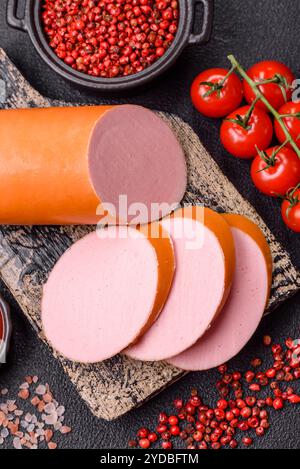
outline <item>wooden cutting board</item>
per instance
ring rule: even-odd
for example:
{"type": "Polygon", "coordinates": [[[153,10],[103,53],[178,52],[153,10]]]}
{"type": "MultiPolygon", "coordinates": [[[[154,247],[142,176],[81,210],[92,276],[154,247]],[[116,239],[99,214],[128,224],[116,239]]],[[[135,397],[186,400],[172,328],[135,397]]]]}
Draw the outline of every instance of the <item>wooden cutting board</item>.
{"type": "MultiPolygon", "coordinates": [[[[271,297],[268,312],[273,309],[300,289],[300,274],[293,265],[287,253],[278,242],[254,209],[239,193],[221,171],[213,159],[207,152],[192,129],[175,115],[159,113],[162,118],[166,119],[178,137],[186,153],[189,177],[188,188],[184,201],[191,203],[202,203],[220,212],[237,212],[247,216],[260,225],[270,243],[274,262],[274,274],[271,297]]],[[[92,227],[28,227],[0,226],[0,275],[15,297],[26,316],[42,340],[46,340],[41,333],[40,306],[42,287],[56,261],[71,244],[95,228],[92,227]]],[[[69,362],[52,351],[77,389],[80,395],[86,402],[94,415],[108,420],[112,420],[141,404],[173,382],[183,376],[183,372],[164,363],[143,363],[120,356],[96,365],[85,365],[69,362]]],[[[30,86],[7,57],[4,51],[0,49],[0,107],[5,108],[45,107],[64,105],[44,98],[30,86]]]]}

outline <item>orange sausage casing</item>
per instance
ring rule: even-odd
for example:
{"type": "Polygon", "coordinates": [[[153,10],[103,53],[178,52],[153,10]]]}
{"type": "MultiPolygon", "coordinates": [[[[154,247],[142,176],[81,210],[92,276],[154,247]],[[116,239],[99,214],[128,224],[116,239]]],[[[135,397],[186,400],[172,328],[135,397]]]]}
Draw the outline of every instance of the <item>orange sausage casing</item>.
{"type": "Polygon", "coordinates": [[[100,201],[90,181],[88,169],[88,148],[91,134],[97,122],[111,106],[90,106],[92,107],[4,110],[0,110],[0,185],[1,189],[0,208],[0,224],[40,225],[45,224],[95,224],[99,219],[95,214],[100,201]]]}

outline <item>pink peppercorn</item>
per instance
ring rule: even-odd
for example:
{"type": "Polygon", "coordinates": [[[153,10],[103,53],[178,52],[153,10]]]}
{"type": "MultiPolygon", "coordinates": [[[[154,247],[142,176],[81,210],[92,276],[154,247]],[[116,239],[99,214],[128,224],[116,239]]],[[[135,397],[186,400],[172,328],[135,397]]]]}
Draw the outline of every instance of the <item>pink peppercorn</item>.
{"type": "Polygon", "coordinates": [[[84,0],[75,2],[56,0],[42,0],[42,21],[44,30],[50,46],[60,59],[77,71],[97,77],[110,78],[126,76],[140,72],[163,56],[174,41],[178,26],[179,11],[177,1],[165,1],[153,0],[145,2],[145,0],[121,0],[116,4],[105,0],[97,2],[84,0]],[[128,45],[135,54],[135,59],[130,61],[132,65],[128,67],[128,45]],[[102,54],[107,44],[117,47],[114,51],[107,50],[107,54],[102,54]],[[83,60],[76,61],[80,56],[83,60]],[[154,44],[159,40],[159,45],[154,44]]]}

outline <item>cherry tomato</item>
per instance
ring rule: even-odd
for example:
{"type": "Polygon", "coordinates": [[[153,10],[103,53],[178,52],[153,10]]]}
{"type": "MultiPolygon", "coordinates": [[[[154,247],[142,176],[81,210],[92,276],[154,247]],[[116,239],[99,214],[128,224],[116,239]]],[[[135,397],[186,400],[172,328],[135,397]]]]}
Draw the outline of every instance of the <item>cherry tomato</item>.
{"type": "Polygon", "coordinates": [[[251,169],[251,177],[256,187],[264,194],[275,197],[279,195],[284,196],[289,190],[297,185],[300,181],[300,160],[294,151],[285,147],[280,149],[278,145],[257,155],[252,164],[251,169]]]}
{"type": "MultiPolygon", "coordinates": [[[[277,110],[292,98],[292,89],[291,87],[295,78],[294,74],[292,72],[288,67],[281,63],[276,61],[263,61],[256,64],[249,69],[247,73],[249,77],[257,83],[267,80],[273,79],[277,79],[277,83],[270,83],[259,86],[260,90],[272,106],[277,110]]],[[[254,101],[256,97],[254,92],[248,83],[244,79],[243,86],[246,101],[250,104],[254,101]]],[[[264,103],[257,101],[257,107],[266,111],[267,109],[264,103]]]]}
{"type": "Polygon", "coordinates": [[[238,108],[243,98],[243,89],[242,84],[238,76],[233,73],[228,77],[226,78],[229,71],[221,68],[213,68],[205,71],[196,77],[191,88],[191,98],[194,106],[199,112],[206,116],[215,118],[224,117],[233,111],[238,108]]]}
{"type": "Polygon", "coordinates": [[[292,230],[300,234],[300,188],[296,188],[294,191],[290,191],[288,195],[286,200],[282,203],[282,207],[281,209],[282,213],[282,217],[286,225],[292,230]]]}
{"type": "MultiPolygon", "coordinates": [[[[283,120],[290,134],[295,141],[300,150],[300,117],[287,117],[283,119],[283,120]]],[[[284,105],[278,110],[281,115],[294,114],[300,114],[300,101],[296,102],[289,102],[284,105]]],[[[276,135],[280,143],[284,143],[286,141],[286,137],[278,121],[275,121],[275,129],[276,135]]]]}
{"type": "Polygon", "coordinates": [[[226,150],[231,154],[239,158],[248,159],[257,156],[257,148],[260,150],[264,150],[268,148],[271,142],[273,134],[273,127],[272,122],[268,114],[261,110],[255,107],[253,110],[249,119],[245,126],[239,124],[236,120],[245,120],[250,109],[250,106],[245,106],[240,108],[236,111],[229,115],[227,119],[223,121],[220,134],[222,143],[226,150]]]}

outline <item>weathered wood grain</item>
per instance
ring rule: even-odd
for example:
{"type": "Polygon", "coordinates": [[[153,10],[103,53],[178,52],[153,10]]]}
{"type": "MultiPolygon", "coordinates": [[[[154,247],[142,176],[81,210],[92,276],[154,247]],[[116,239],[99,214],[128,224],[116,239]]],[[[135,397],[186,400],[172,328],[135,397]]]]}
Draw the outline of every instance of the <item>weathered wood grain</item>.
{"type": "MultiPolygon", "coordinates": [[[[32,325],[43,340],[40,318],[40,305],[42,286],[55,263],[62,253],[75,241],[93,229],[93,227],[22,227],[0,226],[0,275],[12,292],[32,325]]],[[[206,151],[192,129],[177,116],[160,113],[173,129],[184,147],[188,162],[189,182],[185,202],[202,203],[219,211],[237,212],[246,215],[260,225],[269,241],[272,251],[274,263],[274,276],[268,312],[300,289],[300,276],[286,253],[254,209],[238,192],[221,171],[210,155],[206,151]]],[[[119,356],[98,365],[83,365],[69,362],[53,352],[61,364],[82,397],[96,416],[111,420],[139,405],[169,384],[183,375],[181,371],[163,363],[143,363],[119,356]]],[[[0,104],[2,108],[41,107],[64,104],[46,99],[33,90],[0,48],[0,104]]]]}

